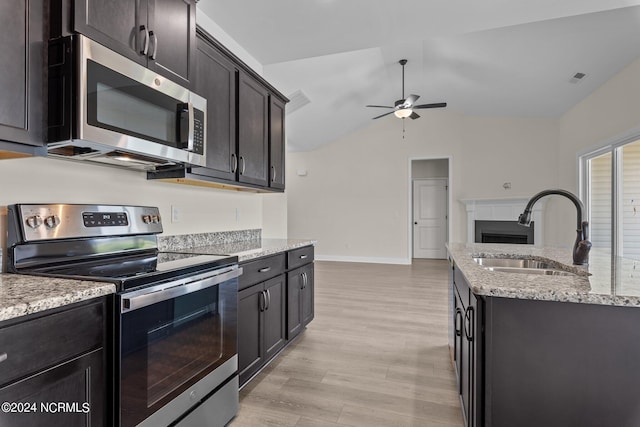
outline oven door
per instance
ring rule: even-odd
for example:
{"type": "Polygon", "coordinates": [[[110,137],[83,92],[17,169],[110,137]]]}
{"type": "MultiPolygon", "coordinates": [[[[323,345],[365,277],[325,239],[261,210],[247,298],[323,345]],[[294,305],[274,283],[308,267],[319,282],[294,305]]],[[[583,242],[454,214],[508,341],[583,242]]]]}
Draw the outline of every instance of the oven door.
{"type": "Polygon", "coordinates": [[[119,322],[120,340],[119,398],[120,426],[125,427],[144,425],[168,425],[196,405],[210,393],[237,374],[237,278],[243,270],[234,265],[197,276],[122,294],[119,298],[120,312],[119,322]]]}

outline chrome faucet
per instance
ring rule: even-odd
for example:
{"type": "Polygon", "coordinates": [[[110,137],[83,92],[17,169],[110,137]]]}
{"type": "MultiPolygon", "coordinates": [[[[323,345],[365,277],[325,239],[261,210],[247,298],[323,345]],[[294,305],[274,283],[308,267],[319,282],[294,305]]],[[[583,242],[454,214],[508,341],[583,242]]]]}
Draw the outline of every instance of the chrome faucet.
{"type": "Polygon", "coordinates": [[[584,207],[582,203],[574,194],[567,191],[559,190],[545,190],[540,192],[532,197],[527,204],[524,211],[518,218],[518,224],[525,226],[530,226],[531,218],[531,211],[534,204],[543,197],[550,195],[560,195],[566,197],[574,203],[577,211],[577,236],[573,248],[573,265],[588,265],[589,261],[589,252],[592,245],[588,238],[588,221],[583,220],[583,211],[584,207]]]}

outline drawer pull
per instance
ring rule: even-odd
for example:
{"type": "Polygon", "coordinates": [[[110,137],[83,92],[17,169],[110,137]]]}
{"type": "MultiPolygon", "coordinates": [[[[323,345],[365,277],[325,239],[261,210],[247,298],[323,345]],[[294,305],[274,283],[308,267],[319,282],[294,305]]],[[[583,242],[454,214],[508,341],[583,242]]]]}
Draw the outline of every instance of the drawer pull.
{"type": "Polygon", "coordinates": [[[265,267],[260,269],[257,271],[261,273],[269,272],[271,269],[271,267],[265,267]]]}
{"type": "Polygon", "coordinates": [[[309,256],[307,255],[300,255],[299,258],[301,259],[305,259],[309,256]]]}
{"type": "Polygon", "coordinates": [[[4,353],[0,354],[0,362],[6,361],[8,357],[8,355],[5,351],[4,353]]]}

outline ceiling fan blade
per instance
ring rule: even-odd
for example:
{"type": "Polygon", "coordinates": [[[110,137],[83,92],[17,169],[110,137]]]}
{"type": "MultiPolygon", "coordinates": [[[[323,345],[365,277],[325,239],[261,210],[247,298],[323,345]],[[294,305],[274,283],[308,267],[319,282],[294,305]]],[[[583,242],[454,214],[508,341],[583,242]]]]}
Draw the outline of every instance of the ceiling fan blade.
{"type": "Polygon", "coordinates": [[[414,104],[420,96],[419,95],[411,94],[410,96],[406,98],[403,105],[406,107],[408,107],[414,104]]]}
{"type": "Polygon", "coordinates": [[[392,114],[395,112],[393,111],[389,112],[388,112],[378,116],[371,118],[373,119],[377,119],[383,117],[387,115],[392,114]]]}
{"type": "Polygon", "coordinates": [[[434,103],[430,104],[425,104],[414,106],[413,105],[412,109],[417,109],[436,108],[442,108],[447,106],[447,103],[434,103]]]}
{"type": "Polygon", "coordinates": [[[390,106],[375,105],[366,105],[366,107],[383,108],[395,108],[390,106]]]}
{"type": "Polygon", "coordinates": [[[414,120],[418,118],[420,118],[420,117],[419,113],[418,115],[414,110],[411,115],[409,117],[414,120]]]}

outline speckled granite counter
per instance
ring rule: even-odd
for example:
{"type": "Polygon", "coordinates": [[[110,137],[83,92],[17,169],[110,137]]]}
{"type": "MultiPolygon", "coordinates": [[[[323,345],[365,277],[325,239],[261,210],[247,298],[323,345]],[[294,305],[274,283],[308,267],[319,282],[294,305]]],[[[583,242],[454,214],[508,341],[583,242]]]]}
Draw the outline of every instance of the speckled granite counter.
{"type": "Polygon", "coordinates": [[[640,262],[623,258],[619,258],[612,262],[610,254],[596,249],[591,250],[590,265],[586,267],[572,266],[571,250],[567,248],[539,248],[529,245],[489,244],[449,244],[448,249],[456,264],[467,280],[473,292],[478,295],[511,298],[555,301],[622,306],[640,307],[640,262]],[[580,274],[577,276],[550,276],[490,271],[484,269],[473,260],[473,256],[526,257],[555,262],[559,268],[580,274]]]}
{"type": "Polygon", "coordinates": [[[106,283],[42,277],[14,274],[0,274],[0,321],[6,320],[62,306],[89,299],[114,293],[115,285],[106,283]]]}
{"type": "Polygon", "coordinates": [[[306,246],[315,244],[316,240],[296,239],[268,239],[251,240],[221,243],[208,245],[185,247],[179,247],[172,246],[164,250],[178,250],[182,252],[204,254],[216,254],[237,255],[240,262],[262,257],[306,246]]]}

